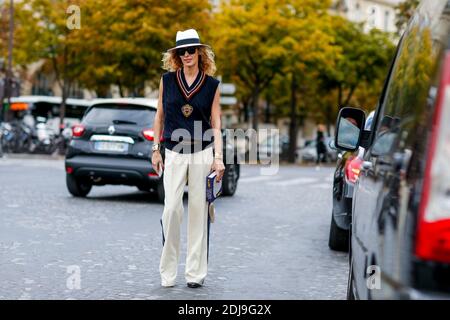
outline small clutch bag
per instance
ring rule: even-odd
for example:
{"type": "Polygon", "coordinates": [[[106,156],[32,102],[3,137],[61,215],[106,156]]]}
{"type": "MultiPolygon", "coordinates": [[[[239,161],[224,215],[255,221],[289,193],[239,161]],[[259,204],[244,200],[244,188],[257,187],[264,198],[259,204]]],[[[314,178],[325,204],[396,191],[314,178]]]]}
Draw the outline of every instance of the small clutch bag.
{"type": "Polygon", "coordinates": [[[212,172],[207,176],[206,181],[206,201],[210,203],[214,202],[215,199],[220,196],[220,195],[222,191],[222,181],[221,179],[218,183],[216,180],[216,172],[212,172]]]}
{"type": "Polygon", "coordinates": [[[206,200],[208,203],[208,211],[210,222],[213,223],[215,219],[215,210],[214,205],[213,203],[215,199],[219,197],[222,191],[222,181],[221,179],[218,183],[216,180],[216,172],[212,172],[207,176],[206,181],[206,200]]]}

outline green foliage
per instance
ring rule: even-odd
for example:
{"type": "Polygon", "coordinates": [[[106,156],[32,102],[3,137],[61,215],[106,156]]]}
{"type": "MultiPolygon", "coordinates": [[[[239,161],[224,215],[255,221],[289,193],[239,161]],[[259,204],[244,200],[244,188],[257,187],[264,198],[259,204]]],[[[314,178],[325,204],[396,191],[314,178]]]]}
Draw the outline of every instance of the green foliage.
{"type": "Polygon", "coordinates": [[[346,106],[362,106],[353,98],[360,94],[359,89],[364,90],[365,93],[371,93],[372,99],[362,99],[372,104],[368,108],[373,108],[373,98],[377,98],[382,86],[382,81],[384,79],[394,52],[394,44],[389,34],[376,29],[364,34],[362,25],[355,24],[339,17],[334,17],[333,21],[335,38],[335,45],[341,48],[341,53],[333,63],[334,67],[321,73],[318,80],[322,83],[321,88],[322,93],[333,91],[336,99],[333,103],[335,105],[328,107],[335,109],[330,115],[331,119],[326,119],[330,121],[335,118],[336,113],[339,107],[346,106]]]}
{"type": "MultiPolygon", "coordinates": [[[[365,34],[361,26],[329,13],[331,1],[300,0],[225,0],[217,12],[213,14],[208,0],[95,0],[27,0],[15,2],[15,33],[14,64],[25,68],[29,63],[43,59],[46,63],[45,69],[57,74],[60,84],[77,82],[82,86],[96,91],[100,95],[106,94],[112,84],[118,85],[124,93],[142,95],[144,83],[156,88],[162,72],[161,65],[162,52],[173,46],[176,31],[191,28],[197,29],[203,41],[211,44],[216,54],[218,70],[224,81],[236,83],[238,100],[251,107],[257,126],[259,108],[258,101],[261,97],[271,100],[273,118],[286,116],[302,118],[309,114],[319,121],[333,122],[339,107],[343,105],[374,107],[393,53],[393,42],[389,35],[375,29],[365,34]],[[66,26],[68,4],[77,4],[81,9],[81,30],[69,30],[66,26]]],[[[0,55],[6,58],[7,37],[3,31],[0,37],[0,55]]],[[[406,17],[415,1],[408,1],[398,8],[401,15],[406,17]]],[[[0,21],[3,30],[7,30],[7,18],[0,21]]]]}
{"type": "MultiPolygon", "coordinates": [[[[147,0],[98,0],[94,1],[84,0],[69,1],[55,0],[28,0],[15,3],[15,44],[14,59],[15,65],[25,65],[43,58],[60,80],[76,81],[84,87],[103,92],[112,84],[118,84],[132,93],[143,94],[143,86],[146,81],[155,84],[159,81],[161,73],[161,53],[174,45],[176,31],[195,27],[204,39],[208,39],[210,12],[209,0],[173,0],[169,1],[147,0]],[[81,10],[81,29],[69,30],[66,25],[68,15],[66,11],[70,4],[78,5],[81,10]]],[[[6,55],[6,48],[2,39],[0,45],[2,55],[6,55]]]]}
{"type": "Polygon", "coordinates": [[[396,8],[397,16],[396,26],[399,34],[401,34],[410,19],[413,15],[416,8],[420,2],[420,0],[406,0],[398,4],[396,8]]]}

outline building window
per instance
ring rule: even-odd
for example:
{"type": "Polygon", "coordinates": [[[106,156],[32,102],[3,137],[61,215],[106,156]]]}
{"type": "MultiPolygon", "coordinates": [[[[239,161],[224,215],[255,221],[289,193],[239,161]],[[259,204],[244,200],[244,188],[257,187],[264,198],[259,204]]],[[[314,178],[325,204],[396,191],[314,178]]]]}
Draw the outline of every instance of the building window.
{"type": "Polygon", "coordinates": [[[52,96],[53,94],[48,78],[45,74],[41,73],[38,73],[32,87],[32,94],[35,95],[41,95],[52,96]]]}
{"type": "Polygon", "coordinates": [[[80,86],[76,83],[73,83],[69,91],[68,96],[68,97],[73,98],[77,98],[81,99],[84,97],[83,94],[83,89],[79,87],[80,86]]]}
{"type": "Polygon", "coordinates": [[[387,9],[385,12],[384,23],[384,31],[389,31],[390,19],[390,13],[387,9]]]}
{"type": "Polygon", "coordinates": [[[369,7],[368,15],[368,19],[367,21],[369,28],[375,28],[377,24],[376,21],[377,23],[376,15],[377,17],[377,8],[373,6],[371,7],[369,7]]]}
{"type": "Polygon", "coordinates": [[[356,2],[354,9],[354,19],[355,21],[359,21],[363,20],[362,16],[361,15],[361,10],[360,3],[358,2],[356,2]]]}

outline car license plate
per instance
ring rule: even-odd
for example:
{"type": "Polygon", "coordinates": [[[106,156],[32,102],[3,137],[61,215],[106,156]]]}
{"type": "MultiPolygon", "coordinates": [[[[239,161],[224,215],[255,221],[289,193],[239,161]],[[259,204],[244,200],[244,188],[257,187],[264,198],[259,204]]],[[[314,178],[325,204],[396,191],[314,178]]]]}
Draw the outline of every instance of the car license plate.
{"type": "Polygon", "coordinates": [[[99,151],[114,152],[123,153],[128,151],[128,144],[126,143],[118,142],[102,141],[98,141],[100,142],[95,142],[94,146],[95,150],[99,151]]]}

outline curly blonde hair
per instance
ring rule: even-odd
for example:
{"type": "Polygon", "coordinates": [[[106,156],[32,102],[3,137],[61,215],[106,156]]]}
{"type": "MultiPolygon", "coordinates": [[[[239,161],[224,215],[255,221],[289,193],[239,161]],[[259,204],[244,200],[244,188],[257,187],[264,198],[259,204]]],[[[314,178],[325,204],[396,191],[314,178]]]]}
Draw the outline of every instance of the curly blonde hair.
{"type": "MultiPolygon", "coordinates": [[[[198,46],[197,48],[199,56],[199,69],[204,72],[208,75],[213,76],[216,71],[215,56],[213,52],[209,47],[205,46],[198,46]]],[[[163,64],[162,69],[172,72],[182,68],[183,64],[180,57],[177,55],[176,50],[170,50],[172,51],[164,52],[162,60],[163,64]]]]}

